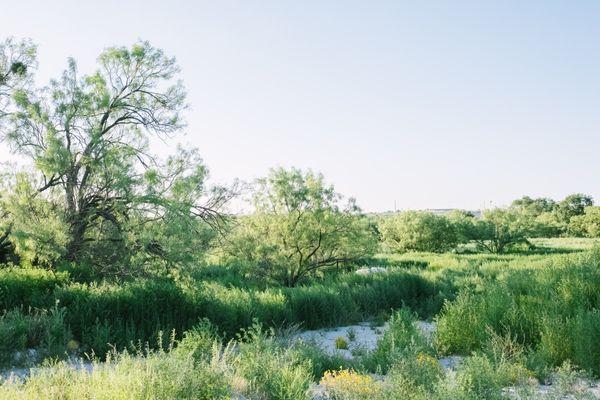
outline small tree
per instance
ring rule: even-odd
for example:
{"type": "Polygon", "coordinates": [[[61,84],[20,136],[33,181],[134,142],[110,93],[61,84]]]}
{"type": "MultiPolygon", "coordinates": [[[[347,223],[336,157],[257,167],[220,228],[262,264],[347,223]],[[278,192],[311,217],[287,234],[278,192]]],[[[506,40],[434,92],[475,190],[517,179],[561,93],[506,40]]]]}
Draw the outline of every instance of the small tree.
{"type": "Polygon", "coordinates": [[[457,233],[454,227],[446,217],[427,212],[406,211],[383,219],[380,228],[384,243],[391,249],[398,252],[413,251],[419,251],[442,252],[453,249],[458,243],[458,238],[457,233]]]}
{"type": "Polygon", "coordinates": [[[585,208],[583,215],[575,216],[571,218],[568,231],[575,236],[583,236],[593,238],[600,238],[600,206],[590,206],[585,208]]]}
{"type": "Polygon", "coordinates": [[[554,211],[558,221],[562,224],[565,230],[566,230],[571,219],[576,216],[583,215],[586,207],[593,206],[593,199],[591,196],[579,193],[576,193],[568,196],[558,204],[554,211]]]}
{"type": "Polygon", "coordinates": [[[479,247],[492,253],[503,253],[509,248],[518,244],[528,244],[528,238],[530,226],[528,221],[519,211],[508,209],[497,209],[484,212],[483,218],[479,220],[474,220],[472,226],[467,231],[467,236],[472,240],[477,243],[479,247]]]}
{"type": "Polygon", "coordinates": [[[342,198],[331,186],[324,183],[323,176],[309,171],[305,173],[297,169],[281,169],[272,170],[267,178],[259,180],[253,197],[255,209],[254,214],[240,218],[225,246],[225,251],[230,259],[243,262],[254,275],[272,278],[288,286],[294,286],[307,275],[313,275],[326,266],[342,265],[372,254],[376,246],[376,239],[367,221],[352,199],[342,205],[342,198]]]}

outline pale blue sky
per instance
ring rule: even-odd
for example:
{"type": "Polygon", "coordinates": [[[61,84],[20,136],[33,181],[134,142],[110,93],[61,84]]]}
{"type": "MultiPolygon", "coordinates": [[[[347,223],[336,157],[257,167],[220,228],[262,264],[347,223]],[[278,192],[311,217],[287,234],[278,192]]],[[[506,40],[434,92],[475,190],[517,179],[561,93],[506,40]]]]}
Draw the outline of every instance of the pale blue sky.
{"type": "MultiPolygon", "coordinates": [[[[0,36],[30,37],[39,45],[40,83],[60,74],[68,56],[76,57],[83,73],[92,70],[96,56],[105,46],[130,44],[141,37],[177,57],[188,92],[187,135],[180,140],[199,147],[215,181],[226,182],[236,177],[247,180],[263,175],[271,166],[296,166],[321,171],[343,194],[355,196],[364,209],[371,211],[397,208],[480,208],[484,201],[502,205],[523,194],[560,198],[571,192],[586,192],[600,200],[600,1],[276,1],[39,1],[5,1],[0,12],[0,36]]],[[[6,148],[0,148],[0,158],[7,158],[6,148]]]]}

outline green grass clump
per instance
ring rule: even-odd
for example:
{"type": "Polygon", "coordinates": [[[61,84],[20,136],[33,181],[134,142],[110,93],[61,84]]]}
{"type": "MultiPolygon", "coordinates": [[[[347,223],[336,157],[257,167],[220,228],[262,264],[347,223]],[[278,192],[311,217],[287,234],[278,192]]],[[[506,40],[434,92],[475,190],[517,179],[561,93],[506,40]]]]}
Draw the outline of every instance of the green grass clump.
{"type": "Polygon", "coordinates": [[[341,337],[336,337],[335,342],[335,348],[338,349],[344,350],[348,349],[348,344],[347,340],[343,337],[339,336],[341,337]]]}
{"type": "Polygon", "coordinates": [[[407,309],[402,309],[395,312],[388,321],[389,327],[382,337],[379,341],[376,349],[366,356],[363,362],[366,369],[373,372],[380,372],[385,373],[395,361],[410,356],[414,356],[418,354],[431,354],[433,351],[414,324],[415,320],[415,315],[407,309]]]}
{"type": "Polygon", "coordinates": [[[14,309],[0,316],[0,366],[17,366],[39,361],[46,357],[66,355],[70,345],[75,348],[70,330],[65,323],[65,310],[54,307],[48,311],[40,310],[33,310],[25,314],[19,309],[14,309]],[[25,352],[33,348],[39,349],[35,359],[29,359],[25,352]]]}
{"type": "Polygon", "coordinates": [[[161,351],[142,357],[126,353],[116,354],[110,358],[110,363],[95,363],[90,372],[77,370],[63,363],[56,364],[50,368],[40,369],[25,381],[8,381],[0,386],[0,398],[9,400],[16,399],[78,399],[91,398],[99,400],[185,399],[214,400],[231,398],[231,390],[224,374],[212,364],[198,363],[191,357],[174,357],[161,351]]]}
{"type": "Polygon", "coordinates": [[[243,393],[251,398],[290,400],[299,400],[308,399],[308,388],[312,378],[312,369],[310,361],[303,358],[294,350],[281,346],[273,336],[273,331],[265,332],[260,325],[256,324],[249,329],[244,331],[240,338],[239,349],[239,355],[236,361],[236,370],[245,381],[246,387],[243,393]]]}

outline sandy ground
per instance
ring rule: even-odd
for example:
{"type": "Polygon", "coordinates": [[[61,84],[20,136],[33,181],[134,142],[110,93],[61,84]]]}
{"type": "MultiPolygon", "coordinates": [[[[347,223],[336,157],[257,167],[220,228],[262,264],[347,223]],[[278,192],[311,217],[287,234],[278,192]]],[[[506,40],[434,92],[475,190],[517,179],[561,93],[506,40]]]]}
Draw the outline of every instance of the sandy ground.
{"type": "Polygon", "coordinates": [[[375,349],[379,339],[388,328],[387,323],[381,327],[372,326],[367,322],[356,325],[352,325],[330,329],[325,329],[304,331],[296,335],[292,340],[300,340],[313,343],[322,349],[326,354],[333,355],[338,355],[347,359],[352,359],[357,352],[363,353],[375,349]],[[336,340],[341,337],[348,345],[348,349],[340,349],[336,348],[336,340]]]}
{"type": "MultiPolygon", "coordinates": [[[[298,333],[293,339],[314,343],[319,347],[327,354],[340,356],[346,359],[352,359],[357,354],[363,354],[376,348],[378,341],[389,328],[387,323],[381,326],[372,326],[369,322],[364,322],[359,324],[328,329],[311,330],[298,333]],[[336,340],[342,337],[349,347],[346,349],[340,349],[336,347],[336,340]]],[[[430,340],[435,330],[435,323],[424,321],[418,321],[414,324],[420,330],[424,337],[430,340]]],[[[463,359],[459,356],[444,357],[439,359],[440,364],[446,369],[452,369],[463,359]]]]}

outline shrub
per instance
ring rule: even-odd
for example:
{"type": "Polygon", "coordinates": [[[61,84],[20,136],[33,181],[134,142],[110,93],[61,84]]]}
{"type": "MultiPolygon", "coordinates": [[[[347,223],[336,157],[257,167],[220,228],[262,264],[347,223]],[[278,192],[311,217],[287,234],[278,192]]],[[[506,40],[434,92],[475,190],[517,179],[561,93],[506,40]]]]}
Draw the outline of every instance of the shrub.
{"type": "Polygon", "coordinates": [[[389,249],[396,252],[417,251],[442,252],[450,250],[458,244],[458,238],[457,233],[454,227],[446,217],[426,212],[422,212],[408,211],[384,218],[380,225],[383,241],[389,249]]]}
{"type": "Polygon", "coordinates": [[[268,177],[258,181],[254,195],[255,214],[239,219],[223,248],[227,260],[244,265],[250,275],[274,281],[292,287],[328,266],[341,266],[373,254],[378,244],[372,228],[352,199],[345,204],[341,203],[341,195],[335,192],[333,186],[325,185],[323,176],[310,171],[305,173],[297,169],[286,170],[279,169],[271,171],[268,177]]]}
{"type": "Polygon", "coordinates": [[[593,372],[600,376],[600,311],[595,310],[580,310],[571,318],[554,317],[545,319],[542,328],[541,340],[537,350],[545,362],[550,365],[561,365],[565,362],[571,362],[583,369],[593,372]]]}
{"type": "Polygon", "coordinates": [[[512,305],[512,300],[509,294],[501,288],[495,286],[489,290],[485,296],[479,296],[467,291],[461,292],[453,302],[447,302],[437,320],[437,328],[434,338],[435,345],[443,354],[454,353],[466,354],[475,349],[479,349],[488,337],[488,329],[500,329],[502,317],[512,305]]]}
{"type": "Polygon", "coordinates": [[[296,400],[307,399],[307,393],[309,385],[312,379],[310,362],[302,358],[292,349],[288,349],[279,345],[273,336],[273,331],[265,332],[260,325],[256,324],[244,331],[240,337],[239,350],[239,355],[236,361],[236,370],[247,382],[246,394],[252,397],[287,400],[296,400]]]}
{"type": "Polygon", "coordinates": [[[570,220],[568,228],[569,232],[577,236],[583,236],[593,238],[600,238],[600,206],[590,206],[585,208],[584,213],[585,214],[573,216],[570,220]]]}
{"type": "Polygon", "coordinates": [[[428,392],[433,391],[437,382],[445,375],[442,367],[436,358],[426,353],[417,353],[398,359],[392,366],[389,373],[392,387],[396,386],[402,391],[408,388],[414,389],[419,388],[428,392]]]}
{"type": "Polygon", "coordinates": [[[209,360],[216,345],[221,342],[222,339],[217,332],[215,327],[206,319],[203,319],[200,323],[184,333],[184,337],[177,345],[173,353],[186,357],[189,356],[198,361],[205,361],[209,360]]]}
{"type": "Polygon", "coordinates": [[[414,324],[415,318],[411,312],[405,309],[401,309],[393,314],[389,321],[389,328],[378,342],[376,349],[369,354],[364,362],[366,367],[372,371],[380,371],[385,373],[395,361],[395,360],[420,353],[426,354],[432,352],[427,343],[414,324]]]}
{"type": "Polygon", "coordinates": [[[496,370],[488,358],[480,356],[473,356],[465,359],[457,372],[456,379],[460,391],[470,398],[477,399],[502,399],[501,391],[502,387],[505,382],[502,382],[498,375],[496,370]]]}

